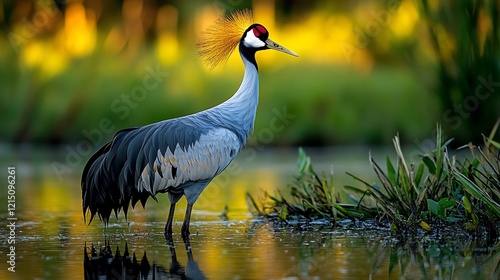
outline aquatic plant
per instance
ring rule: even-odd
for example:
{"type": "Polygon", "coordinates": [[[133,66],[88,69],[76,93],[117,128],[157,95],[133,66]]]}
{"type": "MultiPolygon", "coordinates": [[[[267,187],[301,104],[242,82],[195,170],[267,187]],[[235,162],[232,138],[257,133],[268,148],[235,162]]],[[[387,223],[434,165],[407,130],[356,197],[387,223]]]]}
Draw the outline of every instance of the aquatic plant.
{"type": "Polygon", "coordinates": [[[439,214],[444,219],[444,208],[440,207],[439,203],[454,201],[455,187],[449,172],[447,147],[452,140],[449,140],[443,143],[441,127],[437,126],[436,148],[422,155],[419,163],[408,163],[403,154],[398,135],[393,140],[397,158],[395,168],[388,156],[386,160],[386,172],[381,168],[370,155],[369,160],[380,182],[371,184],[352,174],[347,173],[352,177],[365,185],[366,189],[355,187],[348,187],[353,191],[359,193],[368,193],[370,198],[375,200],[377,206],[383,215],[391,220],[394,230],[406,233],[415,233],[418,226],[426,230],[430,229],[425,217],[431,217],[427,213],[439,214]],[[428,211],[430,204],[433,211],[428,211]]]}
{"type": "Polygon", "coordinates": [[[263,202],[261,207],[259,207],[252,195],[247,192],[247,201],[252,212],[259,215],[267,217],[276,217],[280,220],[285,221],[292,219],[299,219],[304,218],[310,220],[323,218],[332,222],[341,218],[361,219],[372,218],[377,214],[376,209],[357,203],[342,203],[341,194],[335,190],[331,174],[325,174],[319,175],[314,169],[310,159],[302,148],[299,148],[297,165],[298,167],[298,175],[294,177],[293,183],[289,187],[291,192],[286,197],[280,192],[274,195],[265,192],[263,202]]]}
{"type": "Polygon", "coordinates": [[[462,201],[465,212],[466,228],[476,235],[480,235],[483,231],[484,226],[487,233],[493,233],[492,239],[498,236],[498,231],[495,226],[500,219],[500,143],[493,140],[500,124],[499,118],[488,138],[483,135],[484,141],[484,147],[476,146],[470,143],[462,148],[469,148],[471,155],[471,159],[467,158],[464,162],[459,162],[456,167],[453,167],[453,173],[456,180],[464,190],[462,201]]]}
{"type": "Polygon", "coordinates": [[[369,155],[369,161],[380,182],[371,184],[351,173],[347,173],[363,186],[346,186],[335,189],[331,174],[318,175],[303,149],[299,149],[298,164],[298,174],[289,188],[289,193],[272,195],[266,192],[260,206],[250,194],[246,194],[250,208],[255,214],[285,221],[302,217],[307,220],[326,219],[333,223],[338,219],[347,218],[355,220],[375,219],[389,221],[394,232],[404,236],[416,234],[419,228],[429,231],[447,226],[457,226],[477,237],[484,237],[493,240],[498,236],[500,216],[500,143],[493,140],[500,123],[500,119],[488,137],[484,137],[484,146],[480,147],[469,144],[463,147],[469,147],[471,151],[471,158],[461,158],[449,155],[448,148],[453,139],[444,141],[441,126],[437,126],[435,148],[423,152],[415,163],[408,161],[404,156],[398,135],[393,140],[396,156],[395,164],[387,157],[385,170],[369,155]]]}

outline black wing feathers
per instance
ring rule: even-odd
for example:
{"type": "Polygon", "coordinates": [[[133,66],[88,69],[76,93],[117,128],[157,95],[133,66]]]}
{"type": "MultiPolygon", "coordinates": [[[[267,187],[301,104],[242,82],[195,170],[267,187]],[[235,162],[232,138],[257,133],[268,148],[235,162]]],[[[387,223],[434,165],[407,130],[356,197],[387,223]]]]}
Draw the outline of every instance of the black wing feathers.
{"type": "Polygon", "coordinates": [[[107,225],[110,215],[114,211],[116,215],[122,208],[126,216],[130,202],[133,208],[139,200],[144,207],[149,196],[156,199],[152,189],[148,191],[143,190],[139,192],[136,186],[142,176],[144,168],[149,165],[149,187],[153,188],[155,175],[154,165],[158,155],[158,150],[164,155],[167,149],[174,153],[177,144],[184,150],[196,142],[202,134],[209,130],[198,127],[191,118],[181,118],[161,122],[142,127],[123,129],[116,133],[112,141],[106,144],[89,159],[83,171],[82,178],[82,195],[84,218],[88,209],[91,215],[89,224],[97,214],[107,225]]]}

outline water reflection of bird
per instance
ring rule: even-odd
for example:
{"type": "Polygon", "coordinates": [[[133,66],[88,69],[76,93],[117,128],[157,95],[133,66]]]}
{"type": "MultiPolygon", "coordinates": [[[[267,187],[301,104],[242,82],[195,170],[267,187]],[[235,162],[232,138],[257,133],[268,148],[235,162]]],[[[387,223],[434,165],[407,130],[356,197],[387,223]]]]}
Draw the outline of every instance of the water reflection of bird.
{"type": "Polygon", "coordinates": [[[196,261],[194,259],[192,251],[189,237],[183,239],[188,258],[186,266],[184,270],[177,260],[177,256],[174,242],[172,238],[167,237],[167,244],[169,245],[171,256],[170,274],[185,276],[186,279],[200,279],[198,280],[206,279],[206,277],[196,261]]]}
{"type": "Polygon", "coordinates": [[[118,246],[114,255],[111,249],[109,242],[105,242],[99,253],[93,244],[89,253],[86,245],[84,249],[84,278],[87,279],[197,279],[201,280],[206,279],[206,277],[193,257],[189,237],[183,238],[188,258],[185,268],[178,262],[174,241],[170,238],[166,238],[170,251],[171,259],[170,266],[168,270],[163,266],[159,265],[155,262],[151,265],[148,259],[145,250],[142,259],[138,261],[134,251],[132,259],[130,256],[127,243],[125,244],[125,248],[123,256],[121,255],[118,246]]]}
{"type": "Polygon", "coordinates": [[[150,265],[145,251],[141,261],[138,261],[134,251],[133,258],[130,257],[127,244],[126,244],[123,256],[121,255],[118,246],[114,255],[113,255],[109,241],[105,242],[105,245],[101,248],[99,254],[93,244],[89,253],[87,250],[87,246],[84,247],[84,279],[147,279],[148,275],[154,272],[157,275],[161,275],[161,273],[164,269],[153,264],[153,267],[150,265]]]}
{"type": "Polygon", "coordinates": [[[124,129],[116,133],[113,139],[91,157],[84,168],[81,182],[84,217],[90,210],[90,223],[97,214],[107,224],[113,210],[116,215],[122,208],[126,216],[130,201],[134,205],[140,200],[143,206],[149,197],[156,199],[156,194],[167,192],[171,203],[165,233],[171,235],[175,205],[182,195],[186,196],[188,203],[181,231],[183,236],[188,236],[190,217],[193,205],[206,186],[229,165],[244,145],[249,134],[253,130],[258,98],[258,69],[255,57],[256,51],[272,49],[296,56],[296,54],[269,39],[269,33],[263,25],[253,23],[251,11],[235,11],[230,16],[219,18],[203,35],[198,45],[200,54],[212,68],[226,60],[239,43],[239,52],[245,68],[244,76],[240,87],[231,98],[217,106],[191,115],[167,120],[141,127],[124,129]]]}

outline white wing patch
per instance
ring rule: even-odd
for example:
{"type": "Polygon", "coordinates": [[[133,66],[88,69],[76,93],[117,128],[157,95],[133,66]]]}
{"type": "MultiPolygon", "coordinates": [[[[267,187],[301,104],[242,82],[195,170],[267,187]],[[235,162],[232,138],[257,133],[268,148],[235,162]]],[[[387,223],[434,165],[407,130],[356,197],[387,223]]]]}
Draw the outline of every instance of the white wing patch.
{"type": "Polygon", "coordinates": [[[154,195],[169,188],[182,188],[182,184],[191,181],[195,181],[209,179],[213,178],[224,170],[239,152],[241,145],[236,134],[229,130],[223,128],[219,128],[208,131],[208,133],[201,135],[200,139],[189,146],[184,151],[178,143],[172,153],[171,147],[167,147],[165,154],[162,154],[159,149],[152,168],[148,163],[144,168],[138,181],[137,186],[138,191],[147,191],[154,195]],[[150,177],[153,176],[153,184],[150,186],[150,177]]]}

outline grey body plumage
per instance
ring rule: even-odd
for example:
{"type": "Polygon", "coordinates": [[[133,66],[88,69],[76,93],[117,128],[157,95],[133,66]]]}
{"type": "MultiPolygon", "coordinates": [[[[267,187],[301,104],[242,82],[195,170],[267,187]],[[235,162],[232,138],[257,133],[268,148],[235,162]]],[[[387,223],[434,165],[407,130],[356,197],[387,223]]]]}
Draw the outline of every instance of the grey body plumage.
{"type": "MultiPolygon", "coordinates": [[[[139,200],[144,207],[149,196],[155,199],[158,193],[168,193],[171,204],[168,220],[164,232],[171,235],[175,204],[184,194],[188,202],[188,206],[182,229],[183,236],[189,234],[189,223],[192,207],[201,193],[212,180],[226,168],[244,146],[247,138],[253,128],[259,93],[257,67],[254,56],[256,51],[263,48],[253,48],[244,42],[250,32],[245,32],[240,42],[240,54],[245,66],[244,78],[239,88],[231,98],[217,106],[191,115],[163,121],[141,127],[124,129],[116,133],[113,139],[90,158],[82,173],[82,196],[84,217],[89,210],[91,223],[96,214],[107,224],[113,211],[117,214],[122,208],[126,216],[130,202],[133,208],[139,200]]],[[[278,49],[293,54],[286,49],[278,49]]],[[[252,31],[252,26],[247,29],[252,31]]]]}

